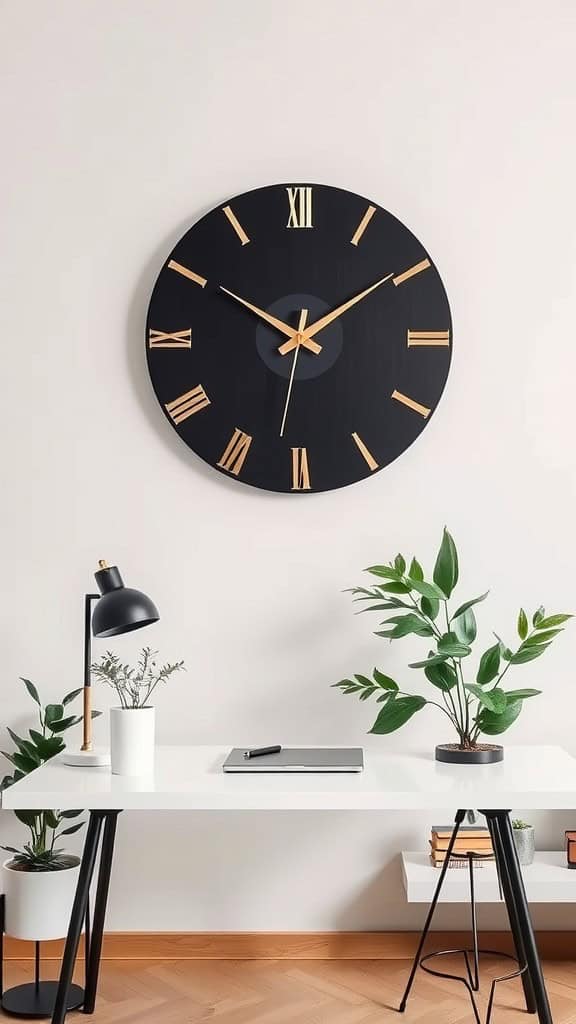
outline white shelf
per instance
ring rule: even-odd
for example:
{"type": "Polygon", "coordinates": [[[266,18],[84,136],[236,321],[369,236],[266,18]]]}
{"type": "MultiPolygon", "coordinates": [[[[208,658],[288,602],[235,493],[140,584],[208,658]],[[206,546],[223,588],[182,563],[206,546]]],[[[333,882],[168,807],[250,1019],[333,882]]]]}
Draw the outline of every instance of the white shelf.
{"type": "MultiPolygon", "coordinates": [[[[533,864],[522,869],[528,899],[529,903],[565,903],[576,902],[576,870],[567,869],[565,852],[537,852],[533,864]]],[[[427,903],[431,901],[441,870],[432,866],[427,854],[420,852],[402,852],[402,873],[408,903],[427,903]]],[[[467,868],[448,869],[441,896],[441,902],[454,903],[469,903],[469,874],[467,868]]],[[[491,863],[474,870],[476,902],[496,903],[500,901],[499,890],[495,865],[491,863]]]]}

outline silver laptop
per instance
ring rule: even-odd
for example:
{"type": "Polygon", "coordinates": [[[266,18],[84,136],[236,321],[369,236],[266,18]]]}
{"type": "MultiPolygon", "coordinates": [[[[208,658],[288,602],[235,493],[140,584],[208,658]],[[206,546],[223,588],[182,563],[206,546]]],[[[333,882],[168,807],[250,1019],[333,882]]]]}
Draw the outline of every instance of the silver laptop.
{"type": "Polygon", "coordinates": [[[223,771],[227,773],[264,773],[277,772],[281,773],[360,772],[364,769],[363,748],[285,748],[277,753],[249,758],[245,757],[247,748],[233,748],[223,765],[223,771]]]}

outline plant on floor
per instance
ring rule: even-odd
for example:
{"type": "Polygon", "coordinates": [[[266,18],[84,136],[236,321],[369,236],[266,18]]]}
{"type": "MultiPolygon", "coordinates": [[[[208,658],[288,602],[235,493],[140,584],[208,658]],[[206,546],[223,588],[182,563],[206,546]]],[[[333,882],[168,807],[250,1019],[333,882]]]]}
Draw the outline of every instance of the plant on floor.
{"type": "MultiPolygon", "coordinates": [[[[22,737],[7,726],[7,731],[16,748],[13,752],[1,751],[2,755],[14,766],[13,774],[4,776],[0,784],[0,792],[12,785],[65,749],[64,732],[83,721],[81,716],[66,714],[66,709],[82,692],[82,688],[71,691],[57,704],[42,704],[37,688],[29,679],[21,679],[37,708],[39,727],[29,729],[27,738],[22,737]]],[[[36,871],[59,870],[70,866],[68,859],[54,844],[60,836],[72,834],[80,829],[83,823],[79,823],[57,832],[65,819],[77,817],[82,811],[33,810],[15,812],[16,816],[30,830],[30,840],[20,850],[10,847],[1,847],[14,855],[12,864],[19,866],[20,870],[36,871]]],[[[96,718],[102,713],[94,710],[91,717],[96,718]]]]}
{"type": "Polygon", "coordinates": [[[429,642],[426,657],[410,663],[409,668],[423,671],[429,683],[439,691],[438,700],[404,691],[394,679],[375,668],[371,677],[359,674],[332,684],[347,694],[356,694],[363,701],[375,696],[382,707],[370,732],[377,734],[388,734],[398,729],[427,704],[437,707],[449,720],[457,733],[459,750],[478,750],[481,733],[489,737],[504,733],[520,715],[524,700],[542,692],[536,689],[505,689],[502,682],[510,669],[540,657],[572,616],[568,614],[547,614],[542,606],[530,618],[521,608],[517,620],[519,643],[513,650],[496,634],[494,643],[482,653],[474,677],[468,666],[473,644],[477,637],[477,625],[473,608],[488,597],[488,592],[459,604],[453,612],[448,604],[458,581],[459,567],[456,544],[445,528],[431,579],[427,580],[421,564],[414,557],[409,565],[400,553],[388,564],[370,566],[366,571],[381,581],[372,587],[352,587],[353,600],[368,603],[362,611],[394,611],[392,615],[379,624],[386,628],[376,631],[376,635],[392,641],[411,635],[424,638],[429,642]]]}
{"type": "Polygon", "coordinates": [[[118,656],[108,650],[99,662],[92,665],[91,670],[95,677],[111,686],[117,692],[122,709],[135,709],[147,707],[152,694],[158,685],[167,681],[174,672],[185,671],[184,661],[158,666],[155,659],[158,653],[145,646],[141,652],[136,667],[131,667],[127,664],[123,664],[118,656]]]}

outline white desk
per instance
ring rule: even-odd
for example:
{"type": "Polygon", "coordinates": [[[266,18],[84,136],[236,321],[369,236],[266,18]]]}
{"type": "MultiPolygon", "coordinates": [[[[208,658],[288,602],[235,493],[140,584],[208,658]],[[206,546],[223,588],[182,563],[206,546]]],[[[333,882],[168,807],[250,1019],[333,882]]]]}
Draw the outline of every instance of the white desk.
{"type": "Polygon", "coordinates": [[[111,775],[109,768],[71,768],[54,759],[1,794],[3,808],[26,809],[39,807],[67,809],[82,807],[92,810],[327,810],[414,811],[481,807],[547,809],[576,808],[576,760],[558,747],[508,747],[502,763],[482,766],[458,766],[436,762],[431,752],[420,756],[366,752],[364,772],[357,774],[224,774],[220,768],[230,748],[206,746],[162,746],[157,749],[155,775],[135,779],[111,775]]]}
{"type": "MultiPolygon", "coordinates": [[[[63,959],[53,1024],[64,1023],[70,984],[98,850],[102,841],[83,1012],[92,1013],[95,1005],[103,931],[118,814],[121,810],[182,811],[241,810],[430,811],[458,811],[458,821],[466,809],[486,810],[517,954],[529,966],[523,978],[527,1007],[538,1014],[541,1024],[553,1024],[509,819],[511,808],[551,809],[576,808],[576,761],[559,747],[508,747],[503,763],[483,766],[457,766],[435,762],[431,752],[420,756],[367,752],[365,772],[358,774],[222,774],[221,767],[229,748],[219,747],[158,747],[155,774],[137,779],[112,776],[107,768],[73,768],[53,760],[2,793],[2,808],[85,808],[90,811],[79,881],[63,959]]],[[[438,894],[438,889],[427,918],[420,949],[427,934],[438,894]]],[[[416,960],[403,1001],[403,1009],[415,974],[416,960]]],[[[446,872],[440,871],[440,885],[446,872]]]]}

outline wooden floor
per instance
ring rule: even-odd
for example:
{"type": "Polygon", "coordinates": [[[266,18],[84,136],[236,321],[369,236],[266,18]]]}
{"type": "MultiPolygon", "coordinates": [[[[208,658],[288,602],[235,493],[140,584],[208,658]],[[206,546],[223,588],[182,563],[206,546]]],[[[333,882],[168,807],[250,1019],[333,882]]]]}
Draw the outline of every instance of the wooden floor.
{"type": "MultiPolygon", "coordinates": [[[[456,1024],[474,1022],[464,985],[418,973],[406,1014],[401,1018],[395,1012],[406,980],[409,963],[402,960],[372,961],[136,961],[103,961],[99,996],[93,1024],[190,1024],[212,1021],[224,1024],[381,1024],[385,1021],[426,1024],[456,1024]]],[[[555,1024],[576,1024],[576,964],[569,962],[549,962],[545,968],[555,1024]]],[[[499,984],[493,1024],[527,1024],[535,1019],[522,1012],[522,991],[518,980],[499,984]]],[[[13,962],[6,964],[6,988],[31,979],[32,964],[13,962]]],[[[492,960],[483,967],[484,992],[480,998],[481,1012],[484,1017],[490,978],[506,971],[509,962],[492,960]]],[[[43,977],[53,978],[57,963],[48,961],[43,967],[43,977]]],[[[68,1019],[79,1024],[87,1018],[72,1012],[68,1019]]],[[[460,967],[454,960],[450,966],[460,973],[460,967]]]]}

